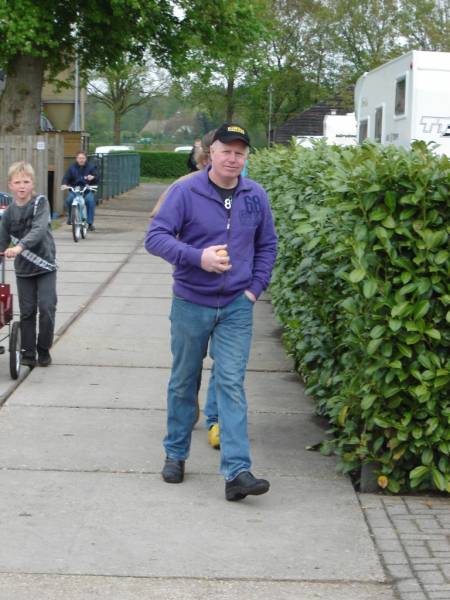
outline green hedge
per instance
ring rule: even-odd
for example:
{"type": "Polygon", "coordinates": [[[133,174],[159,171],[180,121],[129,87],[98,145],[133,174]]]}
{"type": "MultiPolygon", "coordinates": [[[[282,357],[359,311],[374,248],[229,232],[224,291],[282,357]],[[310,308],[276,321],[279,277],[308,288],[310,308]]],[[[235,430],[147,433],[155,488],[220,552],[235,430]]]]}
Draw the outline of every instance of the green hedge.
{"type": "Polygon", "coordinates": [[[187,161],[188,157],[188,153],[162,152],[139,152],[141,159],[141,176],[150,177],[157,177],[168,178],[170,177],[177,178],[188,173],[187,161]]]}
{"type": "Polygon", "coordinates": [[[322,450],[338,453],[341,470],[358,472],[363,463],[375,463],[379,486],[394,493],[415,489],[450,491],[450,254],[449,250],[450,216],[450,163],[447,157],[434,157],[423,143],[414,143],[412,151],[370,144],[346,149],[319,144],[312,150],[291,147],[259,152],[251,161],[251,175],[269,191],[279,236],[279,254],[271,287],[275,310],[284,327],[284,338],[310,393],[317,399],[319,413],[327,416],[332,425],[333,439],[323,443],[322,450]]]}

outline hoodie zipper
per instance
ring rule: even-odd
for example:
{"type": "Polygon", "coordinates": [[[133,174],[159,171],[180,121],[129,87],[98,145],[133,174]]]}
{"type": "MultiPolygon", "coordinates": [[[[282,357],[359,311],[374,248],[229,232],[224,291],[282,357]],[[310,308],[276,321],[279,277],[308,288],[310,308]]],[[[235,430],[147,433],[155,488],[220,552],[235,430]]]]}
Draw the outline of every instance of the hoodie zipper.
{"type": "MultiPolygon", "coordinates": [[[[224,207],[226,211],[227,215],[226,228],[226,243],[228,249],[228,243],[229,243],[231,223],[231,215],[232,203],[233,199],[231,195],[231,197],[224,200],[224,207]]],[[[225,287],[227,272],[223,272],[223,279],[221,288],[218,293],[217,300],[217,308],[221,307],[220,306],[220,298],[223,291],[225,287]]]]}

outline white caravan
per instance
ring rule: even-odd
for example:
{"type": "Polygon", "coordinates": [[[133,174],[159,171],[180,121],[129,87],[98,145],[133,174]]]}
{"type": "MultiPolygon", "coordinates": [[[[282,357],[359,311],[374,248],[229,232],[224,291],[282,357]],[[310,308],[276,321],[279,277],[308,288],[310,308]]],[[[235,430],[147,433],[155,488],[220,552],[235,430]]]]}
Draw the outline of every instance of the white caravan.
{"type": "Polygon", "coordinates": [[[367,73],[358,79],[355,89],[355,110],[358,129],[358,143],[367,138],[385,144],[392,144],[408,148],[413,140],[422,140],[436,143],[435,153],[450,155],[450,52],[411,51],[367,73]]]}
{"type": "Polygon", "coordinates": [[[329,144],[341,146],[355,145],[357,142],[355,113],[348,113],[344,115],[329,114],[324,116],[324,136],[329,144]]]}
{"type": "Polygon", "coordinates": [[[335,145],[342,146],[355,145],[357,142],[355,113],[348,113],[344,115],[338,115],[332,113],[324,116],[323,125],[323,136],[295,136],[296,143],[310,149],[313,145],[313,140],[318,140],[325,139],[328,145],[335,145]]]}

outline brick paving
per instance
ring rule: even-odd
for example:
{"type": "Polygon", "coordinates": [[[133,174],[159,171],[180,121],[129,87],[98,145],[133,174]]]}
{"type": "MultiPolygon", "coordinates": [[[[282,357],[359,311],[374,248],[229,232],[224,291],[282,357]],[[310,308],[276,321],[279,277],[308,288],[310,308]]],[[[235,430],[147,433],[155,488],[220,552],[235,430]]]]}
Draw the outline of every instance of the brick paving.
{"type": "Polygon", "coordinates": [[[375,544],[387,573],[391,578],[400,600],[450,600],[450,499],[437,497],[392,497],[369,494],[360,494],[360,501],[375,544]]]}

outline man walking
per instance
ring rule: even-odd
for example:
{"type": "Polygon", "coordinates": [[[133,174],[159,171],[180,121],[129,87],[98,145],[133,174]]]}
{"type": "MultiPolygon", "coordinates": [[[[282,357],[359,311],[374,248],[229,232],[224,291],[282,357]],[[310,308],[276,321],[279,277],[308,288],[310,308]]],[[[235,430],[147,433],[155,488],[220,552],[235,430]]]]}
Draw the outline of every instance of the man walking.
{"type": "Polygon", "coordinates": [[[247,426],[247,406],[244,389],[244,381],[251,343],[254,304],[269,282],[276,255],[276,237],[270,206],[265,191],[256,183],[240,176],[249,152],[250,139],[245,129],[235,124],[225,124],[216,130],[210,150],[211,166],[188,179],[174,185],[160,211],[149,226],[145,242],[146,250],[175,265],[171,322],[171,346],[173,361],[168,390],[167,433],[164,440],[166,458],[161,475],[167,483],[182,483],[184,476],[185,461],[189,454],[192,430],[196,420],[197,382],[209,341],[211,355],[215,362],[215,394],[217,399],[220,431],[221,471],[224,476],[226,500],[234,501],[268,492],[269,481],[255,478],[251,472],[251,462],[247,426]]]}

